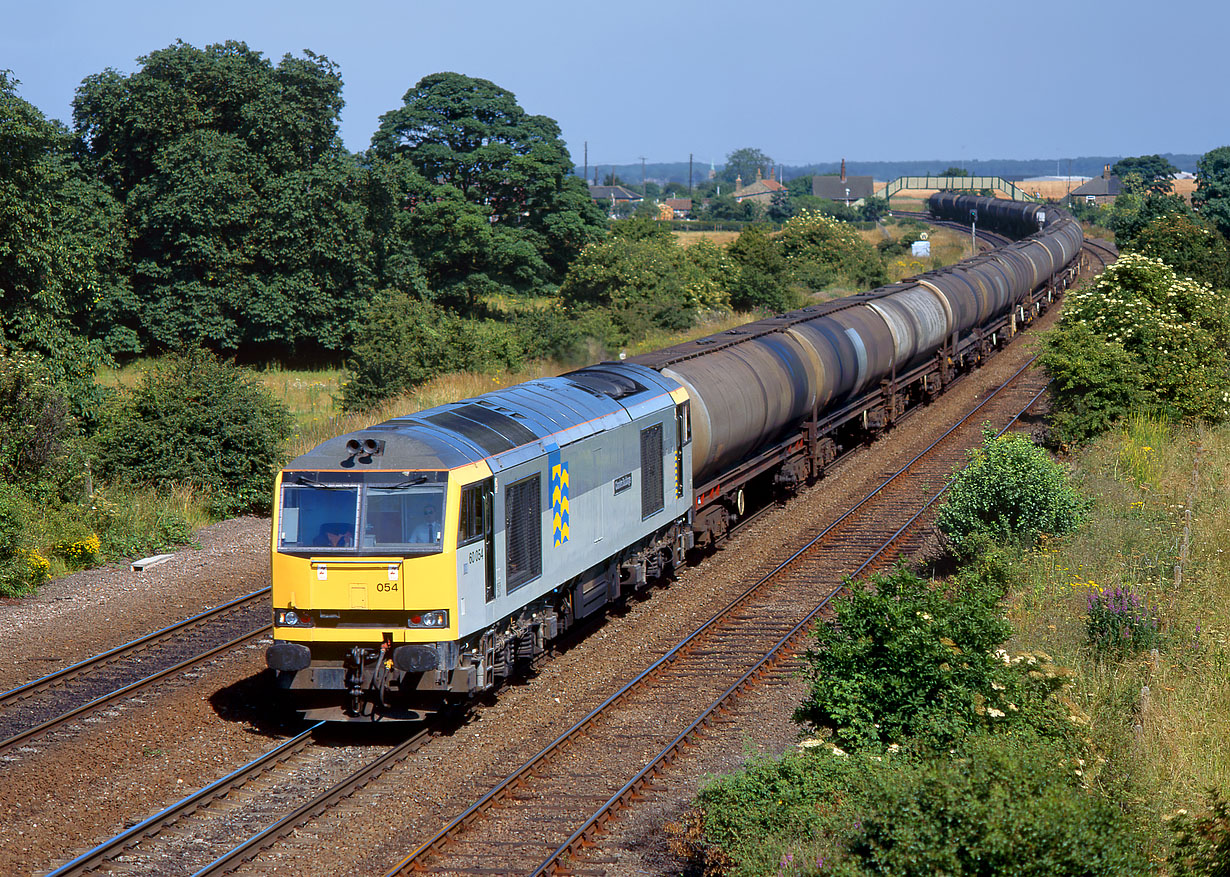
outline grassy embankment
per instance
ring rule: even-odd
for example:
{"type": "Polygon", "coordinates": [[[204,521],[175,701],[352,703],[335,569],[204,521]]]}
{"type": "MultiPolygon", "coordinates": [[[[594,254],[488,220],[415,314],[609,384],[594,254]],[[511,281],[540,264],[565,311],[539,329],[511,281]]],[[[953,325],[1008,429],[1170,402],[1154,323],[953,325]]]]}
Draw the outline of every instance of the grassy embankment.
{"type": "Polygon", "coordinates": [[[1136,417],[1124,428],[1078,453],[1072,462],[1086,493],[1095,499],[1090,520],[1071,540],[1024,555],[1014,566],[1013,587],[1005,608],[1016,632],[1013,648],[1024,651],[1043,650],[1076,671],[1075,700],[1086,702],[1096,751],[1107,760],[1101,775],[1106,783],[1118,783],[1124,804],[1137,806],[1158,853],[1162,844],[1161,816],[1180,808],[1199,809],[1206,789],[1230,792],[1230,552],[1223,535],[1230,529],[1230,428],[1173,428],[1145,417],[1136,417]],[[1090,591],[1129,586],[1158,614],[1162,639],[1157,652],[1118,658],[1090,648],[1084,625],[1090,591]]]}

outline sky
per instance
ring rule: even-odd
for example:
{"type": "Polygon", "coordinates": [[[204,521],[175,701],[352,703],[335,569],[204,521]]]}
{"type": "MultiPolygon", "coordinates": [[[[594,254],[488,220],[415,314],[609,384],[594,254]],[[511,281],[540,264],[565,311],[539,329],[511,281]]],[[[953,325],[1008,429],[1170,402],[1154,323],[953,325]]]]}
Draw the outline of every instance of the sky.
{"type": "Polygon", "coordinates": [[[71,124],[71,100],[82,79],[109,67],[126,74],[139,70],[138,57],[181,40],[197,47],[237,39],[273,60],[308,49],[338,63],[343,80],[342,140],[353,152],[366,148],[382,114],[400,106],[405,93],[427,74],[449,70],[487,79],[515,93],[525,111],[557,119],[575,162],[600,165],[694,160],[719,165],[732,150],[754,146],[786,166],[837,161],[1019,159],[1205,152],[1228,143],[1224,59],[1199,47],[1219,45],[1230,31],[1230,3],[1174,0],[1161,6],[1121,0],[1035,0],[1027,4],[990,0],[848,0],[770,0],[760,3],[624,0],[617,2],[378,0],[359,2],[213,0],[191,3],[139,0],[0,0],[0,66],[19,80],[18,94],[52,118],[71,124]]]}

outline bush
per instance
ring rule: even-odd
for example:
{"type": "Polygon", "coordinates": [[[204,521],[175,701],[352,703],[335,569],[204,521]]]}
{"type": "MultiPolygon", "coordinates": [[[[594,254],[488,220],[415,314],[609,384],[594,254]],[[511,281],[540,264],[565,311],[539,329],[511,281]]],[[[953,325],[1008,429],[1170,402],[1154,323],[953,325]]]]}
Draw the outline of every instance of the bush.
{"type": "Polygon", "coordinates": [[[627,233],[613,235],[604,241],[589,245],[572,264],[560,289],[560,298],[565,306],[574,311],[605,308],[625,339],[639,336],[653,328],[677,331],[692,327],[702,311],[727,309],[730,303],[724,288],[728,278],[714,278],[707,273],[704,260],[691,261],[671,237],[662,233],[642,235],[634,229],[627,233]]]}
{"type": "Polygon", "coordinates": [[[970,463],[955,475],[937,517],[937,524],[958,554],[967,553],[986,541],[1023,546],[1032,545],[1041,534],[1064,535],[1074,530],[1081,522],[1088,504],[1070,483],[1064,470],[1025,434],[1008,432],[998,437],[985,432],[983,446],[970,452],[970,463]]]}
{"type": "Polygon", "coordinates": [[[18,597],[32,592],[49,580],[49,562],[36,552],[23,550],[10,557],[0,559],[0,597],[18,597]]]}
{"type": "Polygon", "coordinates": [[[1051,376],[1052,424],[1061,441],[1079,442],[1091,439],[1104,432],[1135,409],[1145,405],[1146,394],[1141,366],[1119,342],[1105,340],[1081,322],[1061,325],[1044,336],[1040,360],[1051,376]]]}
{"type": "Polygon", "coordinates": [[[1230,803],[1218,790],[1208,793],[1209,812],[1196,815],[1182,810],[1168,821],[1173,838],[1173,845],[1169,861],[1171,877],[1226,877],[1230,872],[1230,803]]]}
{"type": "Polygon", "coordinates": [[[1059,331],[1080,333],[1064,342],[1066,355],[1047,354],[1047,365],[1060,380],[1083,384],[1095,377],[1091,368],[1081,368],[1082,357],[1110,380],[1115,389],[1095,397],[1095,402],[1071,413],[1069,406],[1078,401],[1071,391],[1063,391],[1056,398],[1058,411],[1075,425],[1093,426],[1106,417],[1087,417],[1088,412],[1112,413],[1126,398],[1126,385],[1135,382],[1138,389],[1131,394],[1146,406],[1172,419],[1188,418],[1216,422],[1230,416],[1230,363],[1225,352],[1230,345],[1230,312],[1225,294],[1192,280],[1180,279],[1168,265],[1157,259],[1130,252],[1124,254],[1101,275],[1097,283],[1070,292],[1059,331]],[[1077,348],[1081,343],[1088,347],[1083,356],[1077,348]],[[1123,374],[1112,374],[1117,367],[1123,374]]]}
{"type": "Polygon", "coordinates": [[[954,758],[941,757],[915,767],[873,775],[874,783],[868,794],[868,812],[848,851],[853,873],[919,877],[941,874],[1010,875],[1048,877],[1144,874],[1149,872],[1141,839],[1115,803],[1083,788],[1080,762],[1057,746],[1027,735],[976,735],[954,758]]]}
{"type": "Polygon", "coordinates": [[[786,224],[781,235],[782,249],[787,261],[789,275],[793,281],[813,290],[821,290],[835,283],[841,283],[865,289],[875,287],[887,282],[885,267],[876,249],[861,239],[849,224],[816,212],[806,211],[792,218],[786,224]]]}
{"type": "Polygon", "coordinates": [[[694,803],[695,809],[679,825],[667,826],[675,852],[704,867],[706,874],[769,875],[789,873],[783,863],[800,866],[793,873],[811,873],[807,866],[822,858],[832,871],[835,860],[853,840],[866,809],[866,791],[872,783],[872,776],[887,769],[886,765],[859,756],[843,758],[813,751],[806,754],[752,760],[736,773],[715,779],[701,788],[694,803]]]}
{"type": "Polygon", "coordinates": [[[755,225],[746,228],[728,248],[727,252],[735,264],[730,300],[733,307],[740,310],[764,309],[777,314],[791,309],[797,302],[797,298],[787,284],[787,265],[778,241],[770,237],[763,226],[755,225]]]}
{"type": "MultiPolygon", "coordinates": [[[[516,370],[523,367],[526,357],[525,333],[519,330],[517,322],[503,323],[492,320],[463,319],[446,310],[402,292],[391,292],[375,298],[367,305],[355,330],[356,340],[347,364],[352,378],[343,386],[343,405],[346,410],[352,411],[411,390],[440,374],[456,371],[516,370]]],[[[551,326],[552,320],[546,318],[525,321],[530,328],[551,326]]],[[[569,342],[556,330],[556,342],[565,345],[569,342]]],[[[546,338],[536,343],[552,343],[546,338]]]]}
{"type": "Polygon", "coordinates": [[[816,647],[807,652],[805,673],[810,685],[809,695],[795,712],[795,720],[814,730],[831,728],[838,744],[850,751],[882,749],[885,745],[913,738],[944,750],[977,728],[997,729],[1029,724],[1051,735],[1063,727],[1048,695],[1063,685],[1070,674],[1044,660],[1005,662],[1006,652],[994,653],[1012,632],[997,603],[1004,590],[998,566],[989,563],[984,569],[961,575],[946,588],[937,587],[904,569],[871,578],[870,587],[853,587],[833,604],[835,616],[816,631],[816,647]]]}
{"type": "Polygon", "coordinates": [[[37,358],[22,354],[11,357],[0,354],[0,478],[12,482],[32,483],[58,470],[72,440],[77,436],[77,427],[68,402],[54,384],[50,372],[37,358]]]}
{"type": "Polygon", "coordinates": [[[982,875],[1114,875],[1146,873],[1142,839],[1115,803],[1084,787],[1082,760],[1066,747],[1027,733],[1015,734],[974,734],[960,748],[925,759],[903,753],[882,759],[866,755],[837,756],[821,751],[752,761],[740,771],[705,785],[681,825],[668,827],[674,849],[705,869],[705,874],[765,875],[982,875]]]}
{"type": "Polygon", "coordinates": [[[1162,261],[1173,268],[1178,275],[1224,290],[1230,289],[1230,246],[1217,230],[1198,218],[1183,214],[1169,214],[1152,221],[1139,232],[1133,243],[1133,251],[1162,261]]]}
{"type": "Polygon", "coordinates": [[[178,483],[210,490],[215,509],[220,515],[265,511],[270,507],[273,470],[281,463],[292,420],[286,408],[251,374],[202,350],[165,357],[146,373],[139,384],[106,413],[97,440],[100,474],[135,484],[164,488],[178,483]]]}
{"type": "Polygon", "coordinates": [[[1134,654],[1159,645],[1161,639],[1158,617],[1132,588],[1117,587],[1104,589],[1096,588],[1090,591],[1087,597],[1086,633],[1089,644],[1099,653],[1134,654]]]}

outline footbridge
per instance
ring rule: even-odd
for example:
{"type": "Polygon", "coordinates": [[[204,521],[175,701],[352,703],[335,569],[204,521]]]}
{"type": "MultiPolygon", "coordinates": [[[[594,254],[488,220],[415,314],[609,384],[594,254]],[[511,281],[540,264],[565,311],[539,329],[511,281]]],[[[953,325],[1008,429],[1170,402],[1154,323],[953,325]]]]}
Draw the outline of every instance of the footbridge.
{"type": "Polygon", "coordinates": [[[1013,200],[1024,201],[1037,201],[1038,199],[1027,193],[1014,183],[997,176],[927,176],[903,176],[889,182],[880,195],[891,203],[891,198],[902,191],[911,190],[969,191],[976,193],[986,190],[993,190],[1001,192],[1013,200]]]}

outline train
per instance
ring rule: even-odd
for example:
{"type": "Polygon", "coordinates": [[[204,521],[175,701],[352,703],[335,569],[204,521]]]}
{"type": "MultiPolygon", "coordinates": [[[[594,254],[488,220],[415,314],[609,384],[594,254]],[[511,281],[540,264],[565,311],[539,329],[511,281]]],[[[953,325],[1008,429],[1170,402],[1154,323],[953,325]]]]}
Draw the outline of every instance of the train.
{"type": "Polygon", "coordinates": [[[657,351],[532,381],[393,419],[328,440],[287,464],[277,475],[272,526],[271,592],[274,640],[265,658],[290,706],[307,717],[340,721],[416,719],[490,691],[547,650],[567,630],[670,573],[692,553],[714,546],[746,511],[749,495],[792,491],[821,477],[842,450],[875,437],[916,404],[925,403],[1032,322],[1074,278],[1083,236],[1078,222],[1053,207],[940,192],[928,202],[933,215],[1002,231],[1021,239],[958,264],[886,286],[755,322],[657,351]]]}

